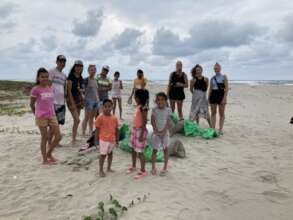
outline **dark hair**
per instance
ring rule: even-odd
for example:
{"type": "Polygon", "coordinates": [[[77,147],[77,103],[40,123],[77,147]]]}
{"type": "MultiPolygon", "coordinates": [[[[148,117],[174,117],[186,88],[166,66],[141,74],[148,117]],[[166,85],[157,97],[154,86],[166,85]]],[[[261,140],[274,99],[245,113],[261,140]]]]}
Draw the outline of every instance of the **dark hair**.
{"type": "Polygon", "coordinates": [[[38,79],[41,74],[44,73],[48,73],[48,71],[44,68],[42,67],[38,69],[36,79],[36,85],[40,85],[38,84],[40,83],[38,79]]]}
{"type": "Polygon", "coordinates": [[[116,71],[114,74],[114,77],[116,75],[120,76],[120,72],[116,71]]]}
{"type": "Polygon", "coordinates": [[[135,98],[137,98],[138,99],[140,103],[138,103],[144,107],[148,104],[149,97],[149,93],[148,90],[143,89],[139,89],[135,91],[135,98]]]}
{"type": "Polygon", "coordinates": [[[203,70],[202,66],[198,64],[197,64],[192,68],[191,73],[191,74],[194,78],[196,74],[196,69],[199,68],[202,70],[203,70]]]}
{"type": "Polygon", "coordinates": [[[163,92],[160,92],[156,94],[156,99],[159,97],[163,97],[167,102],[168,98],[167,95],[163,92]]]}
{"type": "Polygon", "coordinates": [[[110,103],[113,104],[113,101],[110,99],[104,99],[103,102],[103,107],[106,103],[110,103]]]}
{"type": "MultiPolygon", "coordinates": [[[[72,77],[74,75],[75,67],[76,66],[79,64],[74,64],[71,69],[69,73],[68,77],[72,77]]],[[[82,67],[81,73],[80,77],[82,78],[83,66],[82,67]]]]}
{"type": "Polygon", "coordinates": [[[143,71],[140,69],[138,69],[137,72],[137,74],[143,74],[143,71]]]}

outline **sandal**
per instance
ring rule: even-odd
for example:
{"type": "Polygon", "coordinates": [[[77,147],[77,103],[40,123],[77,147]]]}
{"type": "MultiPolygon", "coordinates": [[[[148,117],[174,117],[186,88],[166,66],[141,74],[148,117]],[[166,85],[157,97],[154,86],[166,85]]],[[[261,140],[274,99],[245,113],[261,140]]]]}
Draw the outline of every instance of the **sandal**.
{"type": "Polygon", "coordinates": [[[145,171],[146,172],[141,172],[141,171],[133,178],[136,180],[142,179],[143,177],[147,176],[147,172],[145,171]]]}
{"type": "Polygon", "coordinates": [[[46,161],[48,162],[44,162],[41,164],[46,165],[57,165],[57,162],[56,161],[48,160],[46,161]]]}

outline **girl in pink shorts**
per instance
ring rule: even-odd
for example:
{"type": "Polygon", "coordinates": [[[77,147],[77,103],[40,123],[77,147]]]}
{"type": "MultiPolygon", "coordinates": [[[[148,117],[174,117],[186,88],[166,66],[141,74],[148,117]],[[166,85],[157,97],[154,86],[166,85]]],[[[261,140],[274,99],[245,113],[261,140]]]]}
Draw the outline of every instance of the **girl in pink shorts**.
{"type": "Polygon", "coordinates": [[[146,90],[139,89],[135,91],[135,99],[137,106],[136,111],[134,117],[132,130],[131,132],[130,143],[132,147],[132,167],[128,169],[127,173],[129,174],[135,171],[136,169],[136,158],[138,153],[138,155],[140,160],[141,168],[140,170],[134,178],[139,179],[144,177],[148,174],[145,170],[145,166],[144,149],[146,145],[147,135],[147,131],[146,127],[147,121],[148,108],[147,107],[146,108],[149,95],[148,91],[146,90]]]}

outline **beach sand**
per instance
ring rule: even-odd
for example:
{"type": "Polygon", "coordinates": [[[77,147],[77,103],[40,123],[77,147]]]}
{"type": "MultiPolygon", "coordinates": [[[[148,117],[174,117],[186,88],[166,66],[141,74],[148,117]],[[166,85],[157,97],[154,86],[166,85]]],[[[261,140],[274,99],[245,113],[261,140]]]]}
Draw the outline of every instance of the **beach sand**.
{"type": "MultiPolygon", "coordinates": [[[[146,202],[140,203],[131,208],[121,219],[134,220],[245,220],[293,220],[293,125],[289,125],[289,120],[293,113],[293,87],[287,86],[262,86],[232,85],[229,95],[224,135],[214,140],[177,136],[184,143],[188,158],[182,159],[170,158],[169,174],[165,177],[148,175],[145,179],[137,181],[133,180],[133,176],[126,176],[126,170],[130,164],[130,154],[117,149],[114,153],[113,169],[117,172],[100,179],[97,174],[98,170],[97,152],[93,152],[88,156],[94,159],[87,169],[60,164],[56,166],[42,166],[39,146],[40,136],[36,134],[38,130],[34,123],[33,115],[28,113],[20,117],[0,116],[0,219],[7,220],[34,220],[38,219],[47,220],[78,220],[95,210],[99,201],[108,199],[110,193],[125,205],[138,197],[149,194],[146,202]]],[[[63,160],[70,156],[75,156],[79,148],[70,146],[70,140],[72,121],[69,111],[67,111],[67,123],[62,129],[64,136],[62,142],[63,148],[56,148],[55,155],[59,160],[63,160]]],[[[130,122],[135,108],[126,104],[130,88],[124,90],[124,118],[130,122]]],[[[187,97],[184,108],[185,116],[188,116],[191,99],[190,93],[186,91],[187,97]]],[[[152,85],[150,87],[152,101],[155,93],[161,90],[166,90],[164,86],[152,85]]],[[[81,144],[85,142],[85,138],[78,137],[81,144]]],[[[206,127],[206,123],[202,121],[201,126],[206,127]]],[[[150,171],[150,162],[146,167],[150,171]]],[[[163,165],[158,163],[158,168],[163,165]]]]}

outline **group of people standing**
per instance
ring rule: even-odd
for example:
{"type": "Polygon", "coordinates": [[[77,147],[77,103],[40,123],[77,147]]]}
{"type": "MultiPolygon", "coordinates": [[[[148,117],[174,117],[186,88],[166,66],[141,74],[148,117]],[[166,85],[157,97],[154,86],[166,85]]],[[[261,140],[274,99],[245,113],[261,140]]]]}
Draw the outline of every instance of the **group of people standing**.
{"type": "Polygon", "coordinates": [[[171,108],[174,113],[176,106],[180,120],[183,120],[183,103],[185,99],[185,94],[184,89],[189,87],[192,94],[192,102],[189,117],[189,119],[195,121],[199,124],[199,118],[203,118],[206,119],[210,127],[216,129],[216,121],[217,109],[219,112],[220,119],[219,122],[219,134],[223,134],[223,129],[225,117],[225,107],[227,102],[228,88],[228,80],[227,76],[221,73],[221,66],[218,62],[214,66],[214,70],[215,74],[210,80],[203,75],[203,68],[198,64],[192,68],[191,73],[192,78],[189,84],[187,74],[182,71],[182,62],[177,60],[176,66],[176,70],[170,74],[167,92],[170,103],[171,108]],[[211,117],[209,111],[209,103],[211,110],[211,117]]]}
{"type": "MultiPolygon", "coordinates": [[[[94,127],[100,150],[99,175],[105,177],[104,162],[108,157],[108,164],[107,171],[112,172],[111,168],[113,156],[112,152],[119,140],[118,128],[119,122],[115,114],[118,105],[120,120],[122,119],[122,93],[123,86],[119,72],[115,72],[113,81],[108,77],[110,66],[103,66],[100,74],[96,75],[96,66],[92,64],[88,66],[88,77],[83,78],[82,74],[84,66],[82,60],[76,60],[67,77],[62,71],[67,63],[64,55],[58,55],[56,61],[56,67],[48,71],[44,68],[40,68],[37,73],[36,84],[31,93],[31,101],[30,105],[36,119],[36,124],[39,128],[41,133],[41,151],[43,158],[43,164],[52,165],[57,164],[57,159],[53,157],[52,152],[61,140],[61,135],[59,125],[64,125],[65,121],[66,104],[73,118],[72,135],[72,144],[76,143],[77,132],[79,126],[81,109],[86,109],[82,123],[82,134],[85,135],[88,126],[89,134],[92,134],[94,127]]],[[[151,174],[157,174],[155,163],[157,150],[162,148],[164,152],[164,165],[160,174],[164,175],[167,171],[168,160],[169,132],[171,114],[177,106],[179,118],[183,121],[183,102],[185,98],[184,89],[190,85],[190,90],[193,95],[191,109],[189,118],[198,122],[200,117],[206,118],[211,127],[215,129],[217,108],[219,109],[220,117],[220,132],[222,132],[224,121],[224,114],[228,88],[228,81],[226,76],[221,74],[221,66],[216,62],[214,69],[216,74],[210,81],[204,76],[202,67],[197,64],[191,71],[192,79],[189,84],[187,75],[182,70],[182,61],[177,61],[176,70],[170,74],[167,92],[156,93],[155,104],[151,114],[151,124],[153,128],[152,142],[153,150],[151,174]],[[209,114],[208,103],[211,107],[211,119],[209,114]],[[207,97],[208,87],[209,92],[207,97]]],[[[131,104],[133,96],[137,107],[133,119],[130,140],[132,148],[132,166],[126,172],[131,175],[136,169],[136,157],[140,160],[141,169],[134,178],[139,179],[146,176],[144,154],[148,132],[146,127],[148,119],[149,101],[149,93],[147,89],[147,81],[142,70],[137,70],[137,77],[133,83],[133,88],[127,103],[131,104]]]]}

